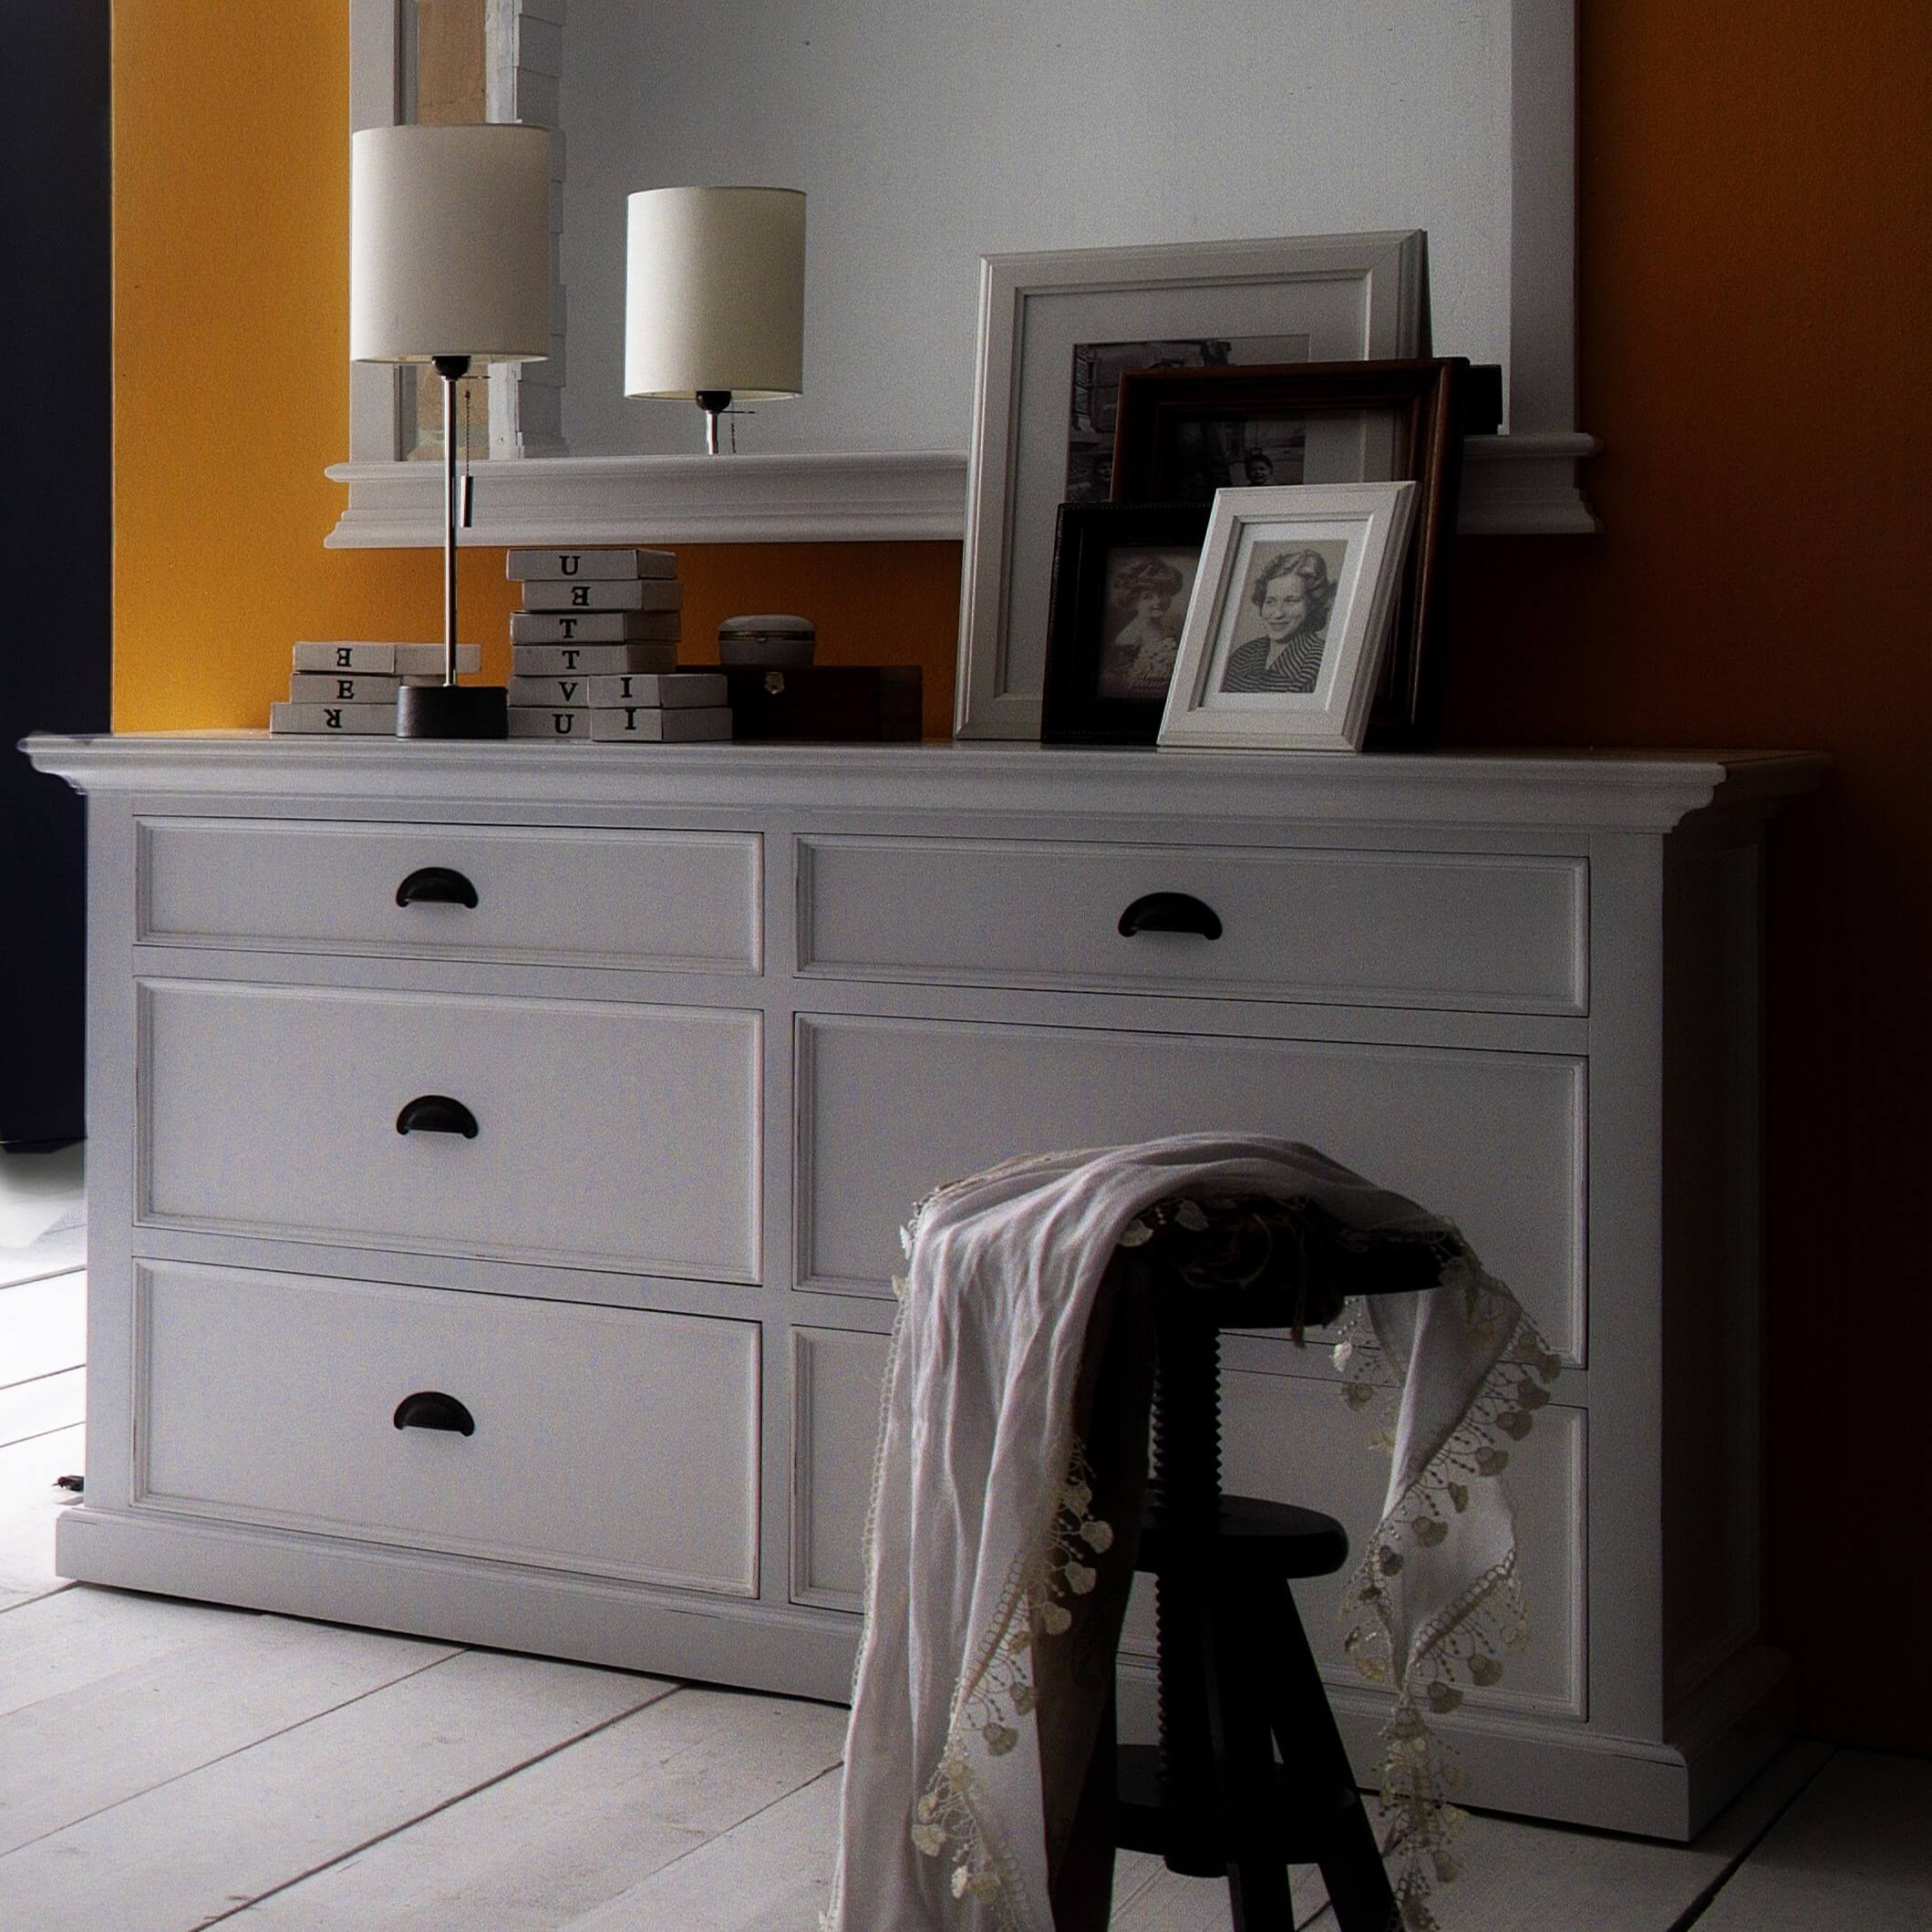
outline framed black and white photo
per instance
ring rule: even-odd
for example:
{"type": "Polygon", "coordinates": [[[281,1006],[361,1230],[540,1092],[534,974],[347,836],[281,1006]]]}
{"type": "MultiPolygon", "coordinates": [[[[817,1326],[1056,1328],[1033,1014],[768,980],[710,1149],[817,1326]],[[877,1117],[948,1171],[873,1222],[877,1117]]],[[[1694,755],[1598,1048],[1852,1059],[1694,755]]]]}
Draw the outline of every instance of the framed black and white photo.
{"type": "Polygon", "coordinates": [[[1069,502],[1059,510],[1040,736],[1046,744],[1154,744],[1210,515],[1207,504],[1166,505],[1069,502]]]}
{"type": "MultiPolygon", "coordinates": [[[[1115,403],[1122,373],[1132,367],[1187,370],[1411,356],[1427,351],[1423,234],[1410,232],[989,256],[983,258],[973,437],[969,466],[955,729],[961,738],[1033,738],[1038,736],[1058,505],[1111,494],[1115,403]]],[[[1287,481],[1297,461],[1292,431],[1269,453],[1272,482],[1287,481]]]]}
{"type": "MultiPolygon", "coordinates": [[[[1472,371],[1463,358],[1409,359],[1236,369],[1193,368],[1126,372],[1118,386],[1112,490],[1117,501],[1208,501],[1217,490],[1270,484],[1410,480],[1418,484],[1415,531],[1400,591],[1390,643],[1373,698],[1369,741],[1376,747],[1423,747],[1433,741],[1440,706],[1441,657],[1464,435],[1471,409],[1472,371]],[[1296,458],[1293,475],[1270,461],[1293,437],[1296,458]]],[[[1477,398],[1478,421],[1486,424],[1487,400],[1477,398]]]]}
{"type": "Polygon", "coordinates": [[[1377,484],[1314,485],[1223,490],[1214,498],[1202,559],[1158,735],[1161,747],[1359,750],[1364,740],[1376,680],[1390,636],[1420,486],[1407,480],[1377,484]]]}

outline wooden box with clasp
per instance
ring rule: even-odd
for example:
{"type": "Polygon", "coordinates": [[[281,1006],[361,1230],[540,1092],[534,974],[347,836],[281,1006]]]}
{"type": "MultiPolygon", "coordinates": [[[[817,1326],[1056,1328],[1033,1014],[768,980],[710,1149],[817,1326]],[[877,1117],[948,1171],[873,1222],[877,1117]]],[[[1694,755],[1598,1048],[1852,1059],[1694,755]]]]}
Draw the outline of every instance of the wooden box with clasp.
{"type": "Polygon", "coordinates": [[[922,674],[919,666],[813,666],[781,668],[743,667],[724,670],[739,741],[910,741],[921,738],[922,674]]]}

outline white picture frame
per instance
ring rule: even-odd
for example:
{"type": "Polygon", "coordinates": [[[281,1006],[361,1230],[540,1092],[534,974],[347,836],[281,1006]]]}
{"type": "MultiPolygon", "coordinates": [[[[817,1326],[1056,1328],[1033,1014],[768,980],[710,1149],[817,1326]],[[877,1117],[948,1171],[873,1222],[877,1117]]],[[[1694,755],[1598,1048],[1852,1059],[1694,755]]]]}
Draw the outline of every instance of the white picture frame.
{"type": "Polygon", "coordinates": [[[1224,489],[1216,492],[1157,740],[1164,748],[1357,751],[1362,747],[1379,666],[1387,649],[1415,512],[1417,484],[1403,482],[1224,489]]]}
{"type": "Polygon", "coordinates": [[[1056,509],[1067,498],[1078,352],[1088,346],[1235,344],[1230,361],[1339,361],[1428,354],[1425,239],[1420,230],[1355,234],[983,256],[973,433],[969,463],[955,718],[956,736],[969,739],[1034,739],[1038,737],[1056,509]]]}

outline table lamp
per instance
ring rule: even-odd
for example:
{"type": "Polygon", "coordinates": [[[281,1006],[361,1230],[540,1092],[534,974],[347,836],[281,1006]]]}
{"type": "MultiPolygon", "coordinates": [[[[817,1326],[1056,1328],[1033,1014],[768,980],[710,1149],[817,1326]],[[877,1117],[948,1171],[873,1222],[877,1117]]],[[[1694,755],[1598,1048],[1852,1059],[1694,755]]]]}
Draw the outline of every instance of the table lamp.
{"type": "Polygon", "coordinates": [[[764,401],[801,393],[805,197],[800,191],[749,187],[677,187],[639,191],[628,197],[625,395],[693,399],[707,415],[707,450],[718,453],[718,419],[735,397],[764,401]]]}
{"type": "Polygon", "coordinates": [[[460,504],[456,471],[456,385],[476,363],[535,361],[548,356],[552,280],[550,223],[551,135],[547,129],[510,124],[422,125],[372,128],[351,135],[350,354],[359,361],[433,364],[443,383],[445,673],[440,686],[404,686],[398,693],[398,735],[416,738],[473,739],[507,737],[506,693],[502,687],[462,686],[458,681],[456,553],[459,524],[468,525],[467,502],[460,504]]]}

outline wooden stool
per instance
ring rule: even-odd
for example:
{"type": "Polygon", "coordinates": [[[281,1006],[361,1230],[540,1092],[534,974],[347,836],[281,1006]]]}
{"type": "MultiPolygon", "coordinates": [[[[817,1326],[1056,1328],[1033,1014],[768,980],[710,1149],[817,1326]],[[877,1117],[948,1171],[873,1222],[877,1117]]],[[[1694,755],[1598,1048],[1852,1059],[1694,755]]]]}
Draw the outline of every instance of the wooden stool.
{"type": "MultiPolygon", "coordinates": [[[[1313,1511],[1220,1491],[1219,1338],[1223,1328],[1283,1326],[1282,1296],[1245,1287],[1224,1293],[1174,1282],[1145,1250],[1122,1257],[1151,1301],[1156,1341],[1152,1468],[1136,1567],[1156,1576],[1159,1745],[1118,1747],[1114,1843],[1157,1855],[1177,1874],[1227,1877],[1235,1932],[1290,1932],[1289,1864],[1320,1866],[1341,1932],[1386,1932],[1397,1924],[1395,1899],[1288,1586],[1291,1579],[1335,1574],[1348,1561],[1348,1536],[1338,1522],[1313,1511]]],[[[1112,1741],[1111,1721],[1102,1725],[1102,1750],[1112,1741]]]]}

